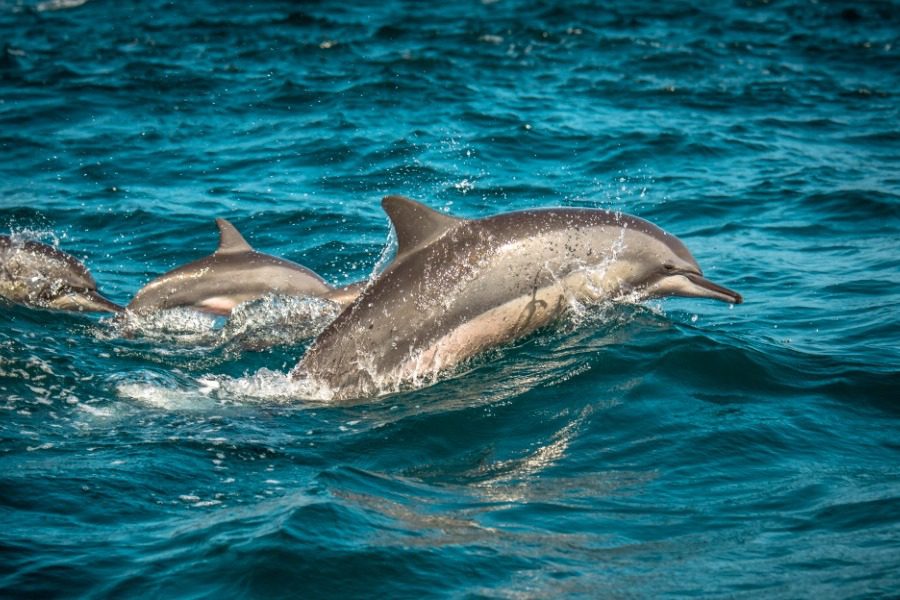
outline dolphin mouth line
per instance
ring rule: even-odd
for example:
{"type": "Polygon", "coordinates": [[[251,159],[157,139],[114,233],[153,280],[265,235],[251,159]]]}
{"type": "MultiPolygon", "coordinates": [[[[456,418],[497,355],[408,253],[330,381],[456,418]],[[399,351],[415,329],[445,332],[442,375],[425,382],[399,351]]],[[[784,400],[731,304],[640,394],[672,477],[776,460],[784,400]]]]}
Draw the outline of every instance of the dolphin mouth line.
{"type": "Polygon", "coordinates": [[[715,283],[698,274],[692,273],[682,273],[686,278],[699,287],[711,292],[709,297],[713,299],[717,299],[729,302],[733,304],[740,304],[744,301],[742,295],[735,291],[715,283]]]}
{"type": "Polygon", "coordinates": [[[82,310],[86,312],[104,312],[119,313],[125,311],[124,307],[113,302],[106,298],[98,292],[93,290],[75,291],[73,295],[79,295],[87,300],[82,306],[82,310]]]}

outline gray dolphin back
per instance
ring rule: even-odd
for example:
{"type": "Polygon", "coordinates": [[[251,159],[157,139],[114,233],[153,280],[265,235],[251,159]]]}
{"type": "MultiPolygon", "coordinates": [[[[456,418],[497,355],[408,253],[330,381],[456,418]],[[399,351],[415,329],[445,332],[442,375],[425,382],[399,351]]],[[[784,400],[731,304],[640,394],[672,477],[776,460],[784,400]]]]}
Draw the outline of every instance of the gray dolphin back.
{"type": "Polygon", "coordinates": [[[225,219],[219,218],[215,220],[220,233],[218,248],[210,255],[169,271],[146,284],[134,297],[127,309],[141,313],[179,307],[189,307],[204,311],[227,315],[238,304],[270,295],[326,297],[335,292],[319,275],[304,266],[254,250],[233,225],[225,219]]]}

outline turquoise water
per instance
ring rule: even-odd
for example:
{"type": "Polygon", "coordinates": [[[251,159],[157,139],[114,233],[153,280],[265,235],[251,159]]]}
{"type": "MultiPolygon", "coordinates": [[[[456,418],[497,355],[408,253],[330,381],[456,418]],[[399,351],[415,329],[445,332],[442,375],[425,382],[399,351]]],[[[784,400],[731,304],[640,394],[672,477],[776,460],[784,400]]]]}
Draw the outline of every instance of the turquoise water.
{"type": "Polygon", "coordinates": [[[0,596],[126,597],[475,597],[508,598],[660,596],[895,597],[900,589],[900,102],[900,8],[896,3],[730,2],[535,3],[512,0],[427,6],[416,3],[134,2],[0,1],[0,230],[51,242],[85,260],[106,294],[122,304],[153,277],[215,249],[214,217],[228,217],[258,249],[305,264],[336,285],[367,277],[382,260],[390,229],[378,202],[385,193],[404,194],[465,217],[553,205],[610,208],[646,218],[684,239],[710,278],[745,295],[743,306],[684,299],[603,307],[483,357],[437,385],[338,408],[291,394],[285,377],[330,315],[320,304],[278,299],[245,307],[229,322],[181,312],[127,326],[105,318],[0,307],[0,596]]]}

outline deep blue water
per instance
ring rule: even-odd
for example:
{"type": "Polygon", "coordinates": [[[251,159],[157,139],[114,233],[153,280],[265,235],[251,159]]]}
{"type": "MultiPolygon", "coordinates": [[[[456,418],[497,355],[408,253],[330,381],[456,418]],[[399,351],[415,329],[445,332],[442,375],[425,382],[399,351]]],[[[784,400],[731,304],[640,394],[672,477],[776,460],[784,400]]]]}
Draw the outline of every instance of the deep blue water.
{"type": "Polygon", "coordinates": [[[662,596],[895,597],[900,590],[900,7],[895,3],[777,1],[604,3],[500,1],[447,3],[382,2],[148,2],[0,0],[0,230],[51,242],[85,260],[108,296],[123,304],[149,279],[215,248],[215,216],[229,217],[258,249],[304,263],[337,285],[370,275],[390,233],[379,199],[398,192],[469,218],[529,207],[561,205],[612,208],[647,218],[682,238],[711,278],[745,294],[743,306],[683,299],[607,307],[490,354],[438,385],[337,408],[286,393],[285,376],[307,347],[302,305],[254,305],[226,325],[183,314],[129,336],[107,319],[0,305],[0,595],[122,597],[657,597],[662,596]]]}

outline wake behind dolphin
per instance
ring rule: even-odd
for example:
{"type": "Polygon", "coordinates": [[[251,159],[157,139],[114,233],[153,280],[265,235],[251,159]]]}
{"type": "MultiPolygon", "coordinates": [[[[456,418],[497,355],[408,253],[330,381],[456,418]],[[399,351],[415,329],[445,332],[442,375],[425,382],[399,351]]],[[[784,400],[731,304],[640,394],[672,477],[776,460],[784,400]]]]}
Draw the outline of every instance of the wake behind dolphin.
{"type": "Polygon", "coordinates": [[[292,373],[295,379],[305,379],[328,392],[334,400],[347,400],[372,395],[406,382],[430,378],[487,349],[522,337],[560,317],[574,303],[589,304],[629,296],[638,299],[668,296],[687,296],[742,303],[740,294],[705,279],[695,259],[680,240],[641,218],[601,210],[566,208],[527,210],[471,220],[445,215],[407,198],[389,195],[382,202],[397,235],[397,258],[320,334],[292,373]]]}

